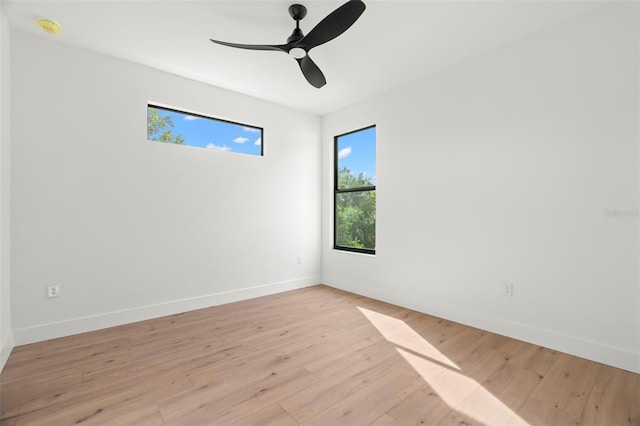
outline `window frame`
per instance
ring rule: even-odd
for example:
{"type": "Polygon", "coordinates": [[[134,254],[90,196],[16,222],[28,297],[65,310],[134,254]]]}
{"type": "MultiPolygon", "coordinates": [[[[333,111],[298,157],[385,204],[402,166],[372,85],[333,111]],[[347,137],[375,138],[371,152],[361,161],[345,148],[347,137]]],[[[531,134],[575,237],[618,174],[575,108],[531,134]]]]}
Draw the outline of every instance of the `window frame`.
{"type": "MultiPolygon", "coordinates": [[[[249,154],[245,153],[237,152],[230,152],[232,153],[248,155],[258,157],[264,157],[264,128],[254,125],[237,122],[230,120],[213,117],[205,115],[204,114],[181,110],[175,108],[164,106],[150,102],[147,102],[147,114],[149,108],[153,108],[170,112],[187,115],[204,119],[216,121],[260,130],[261,143],[260,146],[260,155],[249,154]]],[[[187,146],[194,147],[193,145],[185,145],[187,146]]]]}
{"type": "MultiPolygon", "coordinates": [[[[375,124],[334,136],[334,186],[333,209],[333,249],[335,250],[359,253],[363,254],[376,255],[376,248],[372,249],[343,246],[339,246],[337,243],[338,239],[337,215],[338,195],[344,193],[361,192],[376,191],[376,185],[339,189],[338,168],[339,163],[338,154],[338,139],[342,137],[363,131],[373,128],[377,128],[375,124]]],[[[377,130],[376,132],[376,163],[377,161],[377,130]]],[[[377,205],[376,207],[376,226],[377,224],[377,205]]]]}

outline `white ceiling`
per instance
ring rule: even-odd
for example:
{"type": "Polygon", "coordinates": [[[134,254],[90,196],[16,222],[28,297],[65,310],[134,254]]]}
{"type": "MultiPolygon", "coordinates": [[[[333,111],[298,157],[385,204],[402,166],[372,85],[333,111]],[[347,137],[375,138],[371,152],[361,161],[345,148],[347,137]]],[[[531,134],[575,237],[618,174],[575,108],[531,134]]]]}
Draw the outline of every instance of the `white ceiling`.
{"type": "MultiPolygon", "coordinates": [[[[288,16],[288,6],[296,1],[199,1],[177,0],[170,1],[18,0],[1,0],[12,28],[45,37],[67,44],[103,53],[295,108],[319,114],[326,114],[402,84],[567,20],[603,4],[589,1],[432,1],[364,0],[367,8],[359,20],[340,37],[311,51],[310,55],[326,75],[327,85],[317,90],[307,83],[293,59],[279,52],[241,50],[212,44],[209,38],[248,44],[284,44],[296,23],[288,16]],[[39,29],[35,21],[43,16],[61,23],[63,33],[54,37],[39,29]]],[[[307,17],[300,22],[305,33],[345,1],[299,1],[308,8],[307,17]]]]}

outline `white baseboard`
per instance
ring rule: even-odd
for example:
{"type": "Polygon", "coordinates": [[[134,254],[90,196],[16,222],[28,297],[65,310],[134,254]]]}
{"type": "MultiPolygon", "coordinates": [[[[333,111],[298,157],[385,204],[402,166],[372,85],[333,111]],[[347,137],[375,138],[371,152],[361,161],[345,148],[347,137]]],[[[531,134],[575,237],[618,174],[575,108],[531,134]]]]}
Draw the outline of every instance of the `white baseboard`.
{"type": "Polygon", "coordinates": [[[336,278],[324,276],[323,283],[329,286],[386,302],[477,328],[587,359],[630,371],[636,373],[640,373],[640,354],[623,348],[615,347],[546,329],[542,329],[525,324],[507,320],[433,301],[415,300],[409,295],[404,295],[357,283],[350,282],[336,278]]]}
{"type": "Polygon", "coordinates": [[[14,340],[13,333],[10,332],[0,344],[0,371],[1,373],[9,357],[14,346],[14,340]]]}
{"type": "Polygon", "coordinates": [[[58,322],[42,324],[13,330],[13,338],[16,346],[57,338],[155,318],[209,307],[287,291],[312,286],[320,283],[320,276],[311,276],[298,279],[228,291],[152,305],[76,318],[58,322]]]}

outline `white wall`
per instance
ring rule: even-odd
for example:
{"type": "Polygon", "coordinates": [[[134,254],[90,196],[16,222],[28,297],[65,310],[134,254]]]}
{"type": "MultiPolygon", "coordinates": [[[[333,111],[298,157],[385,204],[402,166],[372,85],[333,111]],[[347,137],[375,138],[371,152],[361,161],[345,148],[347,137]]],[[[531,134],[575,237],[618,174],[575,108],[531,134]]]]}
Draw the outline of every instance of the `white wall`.
{"type": "Polygon", "coordinates": [[[327,284],[638,372],[640,372],[640,312],[638,216],[639,181],[638,80],[639,76],[638,3],[614,4],[418,81],[323,118],[323,279],[327,284]],[[333,136],[372,124],[377,124],[377,254],[371,257],[332,250],[333,136]],[[514,282],[513,298],[501,295],[504,282],[514,282]]]}
{"type": "Polygon", "coordinates": [[[16,31],[12,35],[12,232],[12,309],[15,340],[18,344],[320,283],[320,118],[276,105],[16,31]],[[146,141],[146,109],[148,101],[264,128],[265,156],[257,157],[146,141]],[[61,298],[46,298],[46,285],[61,283],[61,298]],[[303,264],[297,265],[297,255],[303,256],[303,264]]]}
{"type": "Polygon", "coordinates": [[[1,371],[13,347],[13,337],[11,323],[10,284],[10,143],[10,33],[8,21],[4,13],[3,5],[0,5],[0,371],[1,371]]]}

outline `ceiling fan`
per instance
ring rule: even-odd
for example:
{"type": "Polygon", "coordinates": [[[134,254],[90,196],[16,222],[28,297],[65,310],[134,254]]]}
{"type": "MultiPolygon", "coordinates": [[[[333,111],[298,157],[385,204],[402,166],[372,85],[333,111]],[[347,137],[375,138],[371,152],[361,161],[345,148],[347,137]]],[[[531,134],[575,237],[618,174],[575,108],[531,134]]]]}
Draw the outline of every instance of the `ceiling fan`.
{"type": "Polygon", "coordinates": [[[214,43],[231,47],[253,50],[269,50],[287,53],[297,61],[304,76],[313,87],[320,88],[326,84],[326,80],[322,72],[308,54],[311,49],[327,42],[339,36],[355,23],[365,9],[365,4],[360,0],[350,0],[329,14],[321,21],[305,36],[299,26],[301,20],[306,16],[307,10],[305,6],[298,4],[294,4],[289,7],[289,14],[296,22],[296,27],[288,38],[286,44],[274,45],[256,45],[232,43],[211,39],[214,43]]]}

